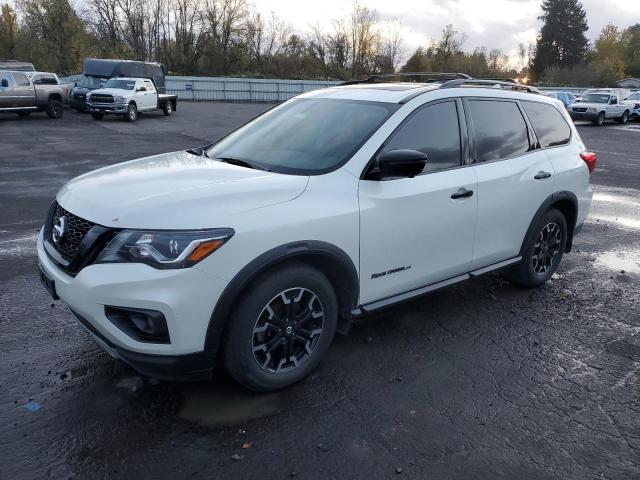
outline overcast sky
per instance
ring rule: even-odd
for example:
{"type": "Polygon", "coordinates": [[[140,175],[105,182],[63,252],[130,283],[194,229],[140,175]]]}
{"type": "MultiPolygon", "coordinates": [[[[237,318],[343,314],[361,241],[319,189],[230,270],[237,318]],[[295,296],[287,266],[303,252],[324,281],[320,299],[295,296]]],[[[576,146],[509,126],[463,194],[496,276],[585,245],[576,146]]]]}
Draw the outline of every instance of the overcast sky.
{"type": "MultiPolygon", "coordinates": [[[[361,0],[361,4],[377,11],[382,19],[395,17],[402,23],[405,58],[418,46],[427,44],[428,39],[437,39],[445,25],[453,24],[456,30],[466,33],[468,38],[464,46],[464,50],[472,50],[476,47],[500,48],[515,60],[518,42],[534,43],[541,24],[536,18],[541,14],[540,5],[542,0],[361,0]]],[[[347,16],[351,9],[351,0],[253,0],[257,7],[265,13],[272,11],[292,24],[297,32],[304,33],[309,24],[318,22],[330,30],[333,18],[347,16]]],[[[581,0],[587,14],[589,29],[587,36],[592,41],[597,37],[604,25],[611,22],[623,28],[635,23],[640,23],[640,0],[581,0]]]]}

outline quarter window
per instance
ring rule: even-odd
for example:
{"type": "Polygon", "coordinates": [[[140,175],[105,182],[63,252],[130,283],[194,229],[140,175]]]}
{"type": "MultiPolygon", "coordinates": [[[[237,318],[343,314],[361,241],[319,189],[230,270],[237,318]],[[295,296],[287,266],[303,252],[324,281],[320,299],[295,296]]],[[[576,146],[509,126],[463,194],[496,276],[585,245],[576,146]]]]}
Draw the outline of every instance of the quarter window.
{"type": "Polygon", "coordinates": [[[522,104],[526,113],[532,124],[542,148],[564,145],[570,142],[571,131],[569,126],[559,111],[551,105],[537,102],[527,101],[523,101],[522,104]]]}
{"type": "Polygon", "coordinates": [[[476,162],[486,162],[510,158],[524,153],[529,150],[529,141],[526,123],[516,103],[507,101],[471,100],[469,106],[475,134],[476,162]]]}
{"type": "Polygon", "coordinates": [[[383,152],[401,149],[409,149],[421,151],[427,155],[427,162],[423,173],[431,172],[459,166],[461,162],[461,141],[457,107],[455,101],[448,101],[427,106],[418,111],[413,115],[395,132],[390,140],[383,148],[383,152]]]}

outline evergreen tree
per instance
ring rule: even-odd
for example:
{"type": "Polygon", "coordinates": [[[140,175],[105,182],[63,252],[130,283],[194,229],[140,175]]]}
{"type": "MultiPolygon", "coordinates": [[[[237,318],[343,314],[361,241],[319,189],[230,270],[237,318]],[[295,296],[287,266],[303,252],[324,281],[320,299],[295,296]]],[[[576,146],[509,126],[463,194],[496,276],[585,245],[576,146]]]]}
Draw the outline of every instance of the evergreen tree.
{"type": "Polygon", "coordinates": [[[578,64],[584,60],[588,49],[588,43],[585,33],[588,29],[585,11],[578,0],[544,0],[542,6],[543,14],[538,18],[544,22],[537,40],[535,56],[532,63],[532,71],[537,78],[541,77],[545,70],[551,67],[570,67],[578,64]]]}

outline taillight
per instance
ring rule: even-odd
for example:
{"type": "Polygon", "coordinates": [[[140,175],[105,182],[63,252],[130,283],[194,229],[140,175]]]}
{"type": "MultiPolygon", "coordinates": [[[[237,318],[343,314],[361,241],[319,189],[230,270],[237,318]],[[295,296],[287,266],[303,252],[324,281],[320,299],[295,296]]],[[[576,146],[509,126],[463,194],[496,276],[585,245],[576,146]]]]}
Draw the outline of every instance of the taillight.
{"type": "Polygon", "coordinates": [[[595,153],[591,152],[581,152],[580,155],[581,159],[587,164],[589,171],[591,175],[595,169],[597,160],[597,156],[595,153]]]}

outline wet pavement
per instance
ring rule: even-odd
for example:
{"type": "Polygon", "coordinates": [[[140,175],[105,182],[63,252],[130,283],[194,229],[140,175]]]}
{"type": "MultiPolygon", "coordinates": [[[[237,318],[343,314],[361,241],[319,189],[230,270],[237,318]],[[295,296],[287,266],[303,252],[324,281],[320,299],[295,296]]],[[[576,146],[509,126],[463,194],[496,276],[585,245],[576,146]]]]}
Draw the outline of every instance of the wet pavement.
{"type": "Polygon", "coordinates": [[[636,126],[579,127],[584,142],[599,155],[592,215],[553,279],[539,290],[516,289],[497,275],[481,277],[359,321],[347,337],[337,337],[327,360],[304,382],[278,394],[258,395],[242,390],[220,371],[211,382],[178,384],[149,381],[102,352],[59,302],[52,302],[36,280],[34,236],[56,191],[69,177],[125,159],[195,146],[215,138],[267,107],[258,105],[184,104],[174,117],[148,116],[132,126],[112,119],[99,123],[70,111],[61,122],[0,116],[0,369],[0,479],[129,478],[150,479],[323,478],[640,479],[640,130],[636,126]]]}

